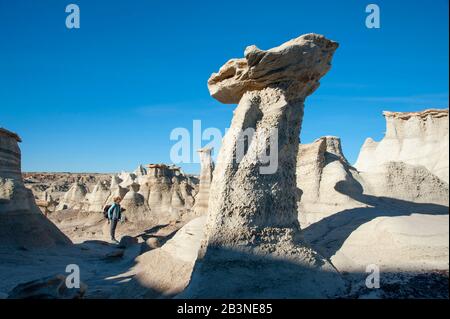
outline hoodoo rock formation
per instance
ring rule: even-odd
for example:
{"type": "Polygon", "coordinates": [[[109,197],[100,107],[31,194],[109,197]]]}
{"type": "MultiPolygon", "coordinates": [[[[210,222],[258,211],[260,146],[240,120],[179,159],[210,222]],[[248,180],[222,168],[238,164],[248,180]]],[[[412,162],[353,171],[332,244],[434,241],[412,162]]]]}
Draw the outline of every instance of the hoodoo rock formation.
{"type": "Polygon", "coordinates": [[[205,215],[208,210],[208,203],[209,199],[210,187],[212,179],[214,167],[211,156],[212,148],[203,148],[198,150],[199,155],[200,159],[201,168],[199,186],[199,190],[195,198],[195,203],[193,209],[195,215],[198,216],[205,215]]]}
{"type": "Polygon", "coordinates": [[[131,221],[150,220],[150,209],[148,205],[145,200],[144,196],[138,193],[139,189],[139,184],[134,183],[129,186],[130,189],[123,198],[121,205],[126,211],[126,215],[127,219],[131,221]]]}
{"type": "Polygon", "coordinates": [[[21,152],[18,145],[21,140],[19,136],[7,130],[0,128],[0,245],[5,246],[28,247],[46,247],[61,244],[70,244],[70,240],[54,225],[45,217],[36,205],[32,192],[24,186],[21,171],[21,152]]]}
{"type": "Polygon", "coordinates": [[[168,223],[179,219],[182,215],[187,213],[191,209],[194,204],[195,189],[187,176],[177,167],[172,167],[162,164],[150,164],[147,169],[147,175],[143,176],[142,183],[139,192],[143,197],[145,201],[152,211],[152,217],[160,223],[168,223]]]}
{"type": "Polygon", "coordinates": [[[267,51],[261,50],[254,46],[246,47],[245,58],[230,60],[215,74],[210,77],[208,84],[211,96],[224,103],[239,103],[234,113],[230,129],[225,135],[214,172],[211,187],[205,238],[188,287],[179,297],[259,298],[270,297],[290,298],[301,297],[331,297],[342,293],[344,284],[340,276],[327,260],[305,245],[301,238],[297,209],[296,164],[302,118],[305,98],[318,88],[320,78],[326,74],[330,68],[333,54],[339,44],[316,34],[306,34],[267,51]],[[249,138],[242,159],[237,159],[237,151],[243,141],[241,133],[249,128],[254,130],[253,138],[249,138]],[[277,169],[267,174],[265,168],[271,164],[264,155],[269,152],[278,154],[277,169]],[[267,140],[270,135],[278,137],[276,149],[267,140]]]}
{"type": "Polygon", "coordinates": [[[310,144],[300,144],[297,160],[297,186],[301,192],[298,205],[299,213],[299,220],[302,228],[306,227],[330,215],[348,208],[352,208],[365,205],[347,195],[340,192],[335,189],[335,185],[341,182],[345,182],[348,195],[359,191],[359,182],[360,178],[356,169],[352,167],[342,153],[341,142],[338,137],[326,136],[318,139],[310,144]]]}
{"type": "Polygon", "coordinates": [[[446,183],[449,183],[449,160],[448,109],[431,109],[420,112],[384,112],[383,114],[386,119],[386,133],[384,138],[379,143],[368,137],[362,148],[355,166],[360,171],[364,172],[373,170],[387,162],[402,162],[416,166],[423,166],[446,183]]]}
{"type": "Polygon", "coordinates": [[[85,202],[88,191],[83,183],[79,182],[75,182],[64,196],[57,209],[59,210],[70,209],[78,209],[76,210],[82,209],[83,205],[85,202]]]}
{"type": "Polygon", "coordinates": [[[104,183],[100,182],[98,182],[96,186],[94,188],[92,192],[93,193],[88,194],[87,200],[88,202],[86,210],[89,212],[102,212],[105,205],[106,205],[108,197],[110,196],[111,192],[108,187],[104,183]]]}

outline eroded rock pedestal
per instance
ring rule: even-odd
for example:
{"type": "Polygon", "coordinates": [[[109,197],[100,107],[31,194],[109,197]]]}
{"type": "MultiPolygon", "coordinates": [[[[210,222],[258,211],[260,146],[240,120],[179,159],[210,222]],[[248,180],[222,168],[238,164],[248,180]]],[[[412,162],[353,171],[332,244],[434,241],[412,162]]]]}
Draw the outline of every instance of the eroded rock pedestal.
{"type": "Polygon", "coordinates": [[[44,216],[36,205],[32,192],[24,186],[21,173],[21,153],[18,144],[21,140],[18,135],[0,128],[0,246],[25,247],[25,248],[36,247],[46,247],[58,244],[69,244],[70,240],[53,224],[44,216]]]}
{"type": "Polygon", "coordinates": [[[304,298],[331,297],[342,293],[344,285],[339,275],[330,264],[302,241],[297,215],[296,160],[305,98],[318,88],[320,78],[329,71],[333,54],[339,44],[320,35],[308,34],[287,42],[266,52],[250,45],[245,51],[245,58],[229,60],[217,74],[213,74],[207,82],[211,95],[223,103],[239,103],[234,113],[230,129],[224,137],[211,184],[206,234],[189,286],[179,297],[198,298],[209,297],[228,298],[304,298]],[[255,133],[245,143],[245,151],[242,158],[237,157],[243,138],[242,132],[253,129],[255,133]],[[277,136],[277,144],[270,144],[270,136],[277,136]],[[275,164],[276,170],[267,169],[275,164]],[[268,158],[267,154],[275,155],[268,158]]]}
{"type": "Polygon", "coordinates": [[[211,156],[212,148],[203,148],[198,150],[199,155],[201,164],[201,169],[199,181],[199,190],[195,198],[195,203],[193,207],[194,215],[197,216],[201,216],[206,214],[208,210],[208,206],[210,189],[213,174],[214,166],[211,156]]]}

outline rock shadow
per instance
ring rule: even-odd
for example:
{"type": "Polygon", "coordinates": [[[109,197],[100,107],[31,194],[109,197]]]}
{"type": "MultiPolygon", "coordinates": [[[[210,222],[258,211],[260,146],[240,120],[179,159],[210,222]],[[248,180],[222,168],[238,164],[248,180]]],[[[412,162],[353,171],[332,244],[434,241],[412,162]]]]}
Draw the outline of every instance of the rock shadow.
{"type": "Polygon", "coordinates": [[[363,193],[363,188],[361,184],[353,179],[351,183],[342,181],[335,184],[335,190],[357,201],[367,205],[366,207],[360,207],[344,210],[324,218],[316,223],[312,224],[303,230],[303,235],[306,240],[311,246],[325,257],[329,259],[340,249],[347,238],[358,228],[364,224],[378,217],[386,217],[409,216],[415,213],[431,215],[449,215],[449,207],[442,205],[430,203],[418,203],[389,197],[368,195],[363,193]]]}

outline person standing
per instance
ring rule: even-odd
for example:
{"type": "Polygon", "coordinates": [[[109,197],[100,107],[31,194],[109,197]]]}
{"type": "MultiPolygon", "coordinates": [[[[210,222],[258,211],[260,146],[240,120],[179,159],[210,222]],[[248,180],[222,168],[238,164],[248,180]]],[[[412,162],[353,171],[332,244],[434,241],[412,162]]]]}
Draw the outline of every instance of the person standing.
{"type": "Polygon", "coordinates": [[[114,204],[109,208],[108,213],[108,219],[110,224],[110,228],[111,240],[115,242],[118,242],[115,237],[115,233],[118,221],[121,220],[122,210],[120,203],[123,199],[119,196],[114,198],[114,204]]]}

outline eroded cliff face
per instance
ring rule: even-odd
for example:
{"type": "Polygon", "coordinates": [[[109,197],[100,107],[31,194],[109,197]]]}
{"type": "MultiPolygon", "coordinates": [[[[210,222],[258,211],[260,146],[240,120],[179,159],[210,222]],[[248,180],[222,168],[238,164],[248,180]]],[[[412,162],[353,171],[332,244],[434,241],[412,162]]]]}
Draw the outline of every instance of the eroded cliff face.
{"type": "Polygon", "coordinates": [[[232,59],[207,81],[211,95],[223,103],[240,103],[235,110],[230,129],[223,139],[211,186],[205,238],[189,286],[179,297],[219,297],[224,298],[261,297],[326,297],[341,293],[344,285],[339,275],[327,261],[301,241],[297,213],[297,197],[295,171],[304,99],[318,88],[320,78],[330,70],[332,56],[338,45],[320,35],[308,34],[287,42],[281,46],[265,51],[250,45],[244,52],[245,59],[232,59]],[[238,154],[243,132],[248,129],[254,130],[254,136],[248,139],[245,152],[238,162],[238,154]],[[277,154],[277,168],[271,172],[264,173],[269,163],[263,155],[269,150],[277,154]],[[270,144],[269,137],[274,131],[278,139],[276,146],[270,144]]]}
{"type": "Polygon", "coordinates": [[[168,166],[163,164],[150,164],[147,169],[147,174],[142,178],[139,192],[143,197],[145,202],[151,210],[150,214],[151,218],[155,219],[160,223],[166,223],[178,220],[185,214],[189,212],[194,204],[194,197],[197,191],[190,178],[187,176],[177,167],[168,166]]]}
{"type": "Polygon", "coordinates": [[[365,142],[361,150],[355,166],[361,172],[371,171],[388,162],[402,162],[416,166],[423,166],[432,173],[448,184],[449,180],[449,156],[448,109],[431,109],[420,112],[384,112],[383,114],[386,119],[386,133],[384,138],[379,142],[375,142],[369,137],[365,142]]]}
{"type": "Polygon", "coordinates": [[[388,125],[386,136],[380,143],[366,142],[358,161],[360,171],[349,165],[342,152],[338,137],[323,137],[310,144],[300,145],[297,164],[297,185],[301,190],[302,195],[299,202],[299,220],[303,229],[304,238],[316,249],[331,260],[333,264],[338,270],[352,273],[364,273],[366,265],[375,264],[386,272],[396,272],[448,270],[448,212],[449,184],[437,176],[442,171],[435,168],[443,166],[442,158],[448,158],[448,140],[441,141],[439,135],[446,140],[448,135],[448,124],[440,120],[447,118],[447,111],[425,111],[414,113],[385,113],[388,125]],[[428,158],[424,158],[421,154],[427,154],[428,158]]]}
{"type": "Polygon", "coordinates": [[[300,193],[298,203],[299,219],[302,229],[313,223],[317,222],[326,217],[343,210],[361,206],[365,206],[350,195],[361,192],[361,179],[356,169],[349,164],[342,152],[340,138],[332,136],[326,136],[318,139],[312,143],[308,144],[300,144],[298,153],[296,171],[297,186],[300,193]],[[345,183],[347,190],[345,194],[334,188],[340,183],[345,183]]]}
{"type": "Polygon", "coordinates": [[[70,244],[70,240],[54,225],[44,216],[36,205],[32,192],[25,187],[22,179],[21,170],[21,153],[18,144],[21,140],[18,135],[0,128],[0,245],[31,248],[36,247],[47,247],[59,244],[63,245],[70,244]]]}

